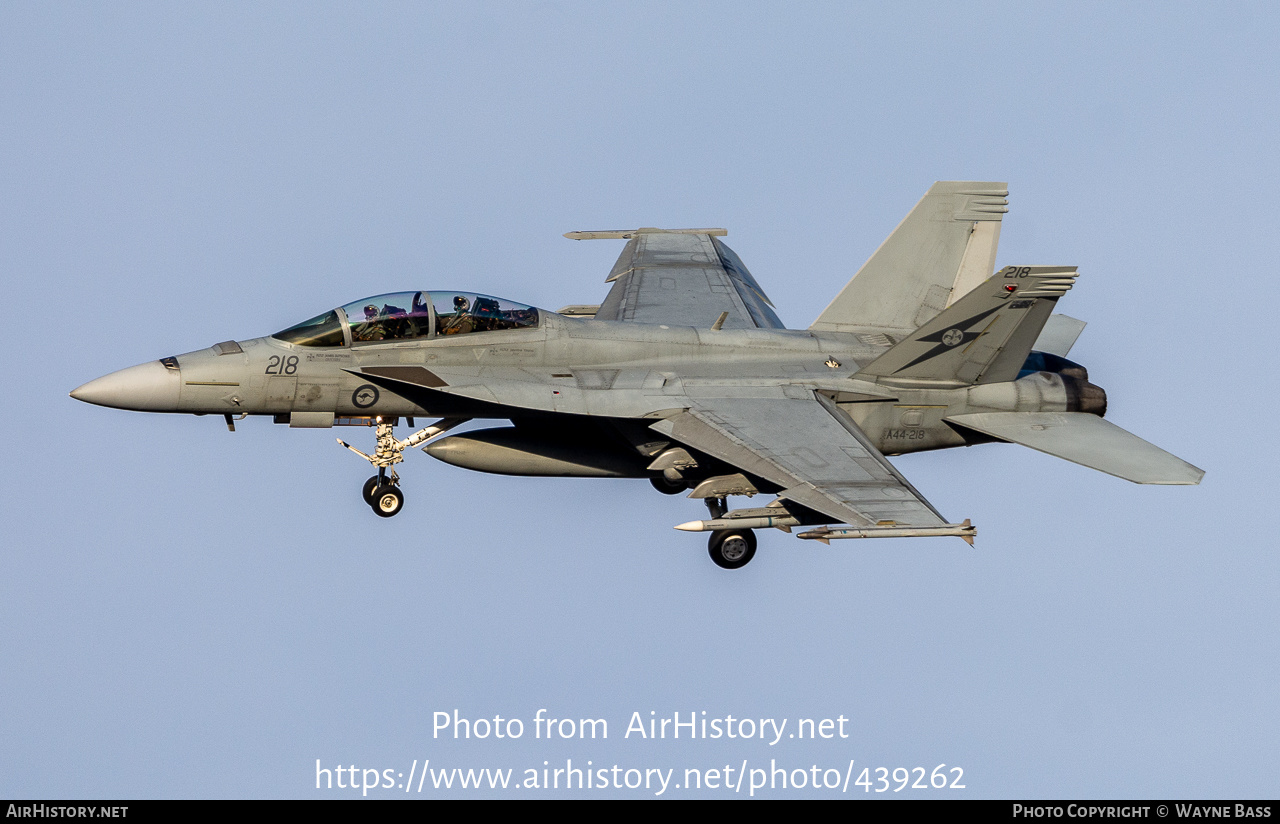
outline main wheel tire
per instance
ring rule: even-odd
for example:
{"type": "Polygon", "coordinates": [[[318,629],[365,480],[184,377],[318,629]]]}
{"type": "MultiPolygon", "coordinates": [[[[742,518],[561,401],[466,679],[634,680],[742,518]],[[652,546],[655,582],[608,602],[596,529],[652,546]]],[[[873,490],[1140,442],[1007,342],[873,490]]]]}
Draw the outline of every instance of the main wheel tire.
{"type": "Polygon", "coordinates": [[[651,485],[660,493],[668,495],[676,495],[684,492],[688,488],[686,483],[682,481],[674,483],[660,475],[655,477],[650,478],[651,485]]]}
{"type": "Polygon", "coordinates": [[[375,475],[368,479],[364,484],[362,490],[362,497],[366,504],[373,506],[374,500],[374,494],[379,484],[379,476],[375,475]]]}
{"type": "Polygon", "coordinates": [[[392,517],[400,512],[403,506],[404,496],[398,487],[390,485],[382,485],[375,490],[371,506],[374,512],[381,517],[387,518],[392,517]]]}
{"type": "Polygon", "coordinates": [[[712,532],[709,542],[709,553],[714,563],[725,569],[737,569],[743,567],[753,559],[756,549],[757,541],[753,531],[733,529],[712,532]]]}

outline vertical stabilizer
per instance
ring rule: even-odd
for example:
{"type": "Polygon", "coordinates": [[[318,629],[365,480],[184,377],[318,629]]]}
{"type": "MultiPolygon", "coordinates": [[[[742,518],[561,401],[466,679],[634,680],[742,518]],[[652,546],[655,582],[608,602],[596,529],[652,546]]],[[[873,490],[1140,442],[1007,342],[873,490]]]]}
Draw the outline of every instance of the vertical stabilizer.
{"type": "Polygon", "coordinates": [[[947,181],[935,183],[901,223],[811,326],[812,330],[883,334],[900,341],[992,275],[1001,219],[1007,211],[1007,183],[1000,182],[947,181]]]}

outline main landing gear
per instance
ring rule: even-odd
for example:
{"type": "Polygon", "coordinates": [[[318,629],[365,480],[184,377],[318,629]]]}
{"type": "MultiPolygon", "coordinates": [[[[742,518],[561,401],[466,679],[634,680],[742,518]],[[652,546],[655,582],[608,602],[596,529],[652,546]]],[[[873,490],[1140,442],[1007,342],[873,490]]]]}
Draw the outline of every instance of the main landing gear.
{"type": "Polygon", "coordinates": [[[463,418],[446,418],[414,433],[404,440],[397,440],[394,436],[394,418],[385,418],[380,416],[376,418],[376,448],[372,457],[338,438],[338,443],[365,459],[378,469],[378,473],[367,480],[362,489],[362,498],[379,517],[389,518],[399,513],[403,507],[405,497],[399,487],[399,478],[393,467],[403,461],[403,450],[421,445],[440,434],[468,420],[463,418]]]}
{"type": "Polygon", "coordinates": [[[737,569],[746,565],[754,556],[758,544],[753,529],[731,529],[712,532],[709,541],[709,554],[714,563],[724,569],[737,569]]]}
{"type": "MultiPolygon", "coordinates": [[[[722,568],[731,570],[741,568],[751,561],[756,551],[757,539],[752,529],[726,529],[713,531],[709,537],[708,548],[712,561],[722,568]]],[[[727,501],[725,497],[704,498],[712,520],[722,519],[727,510],[727,501]]]]}

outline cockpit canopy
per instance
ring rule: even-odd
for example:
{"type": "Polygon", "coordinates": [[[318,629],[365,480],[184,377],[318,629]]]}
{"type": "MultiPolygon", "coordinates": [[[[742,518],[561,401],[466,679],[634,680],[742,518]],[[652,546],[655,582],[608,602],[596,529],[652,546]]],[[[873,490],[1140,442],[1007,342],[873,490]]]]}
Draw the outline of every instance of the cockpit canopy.
{"type": "Polygon", "coordinates": [[[271,337],[297,345],[322,347],[424,338],[535,327],[540,322],[538,309],[499,298],[467,292],[441,291],[417,291],[385,294],[363,299],[298,324],[271,337]]]}

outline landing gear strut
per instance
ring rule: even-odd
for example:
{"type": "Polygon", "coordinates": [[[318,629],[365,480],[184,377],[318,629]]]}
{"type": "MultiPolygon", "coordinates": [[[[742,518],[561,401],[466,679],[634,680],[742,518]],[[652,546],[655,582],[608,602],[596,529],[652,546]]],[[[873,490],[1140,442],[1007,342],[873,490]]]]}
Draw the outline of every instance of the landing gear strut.
{"type": "Polygon", "coordinates": [[[368,479],[362,487],[362,497],[378,516],[388,518],[398,514],[403,507],[404,497],[399,487],[399,478],[393,467],[403,461],[403,451],[420,445],[440,434],[468,420],[463,418],[446,418],[414,433],[404,440],[397,440],[394,436],[394,419],[378,416],[376,420],[376,448],[372,457],[338,438],[338,443],[365,459],[378,469],[378,474],[368,479]]]}

